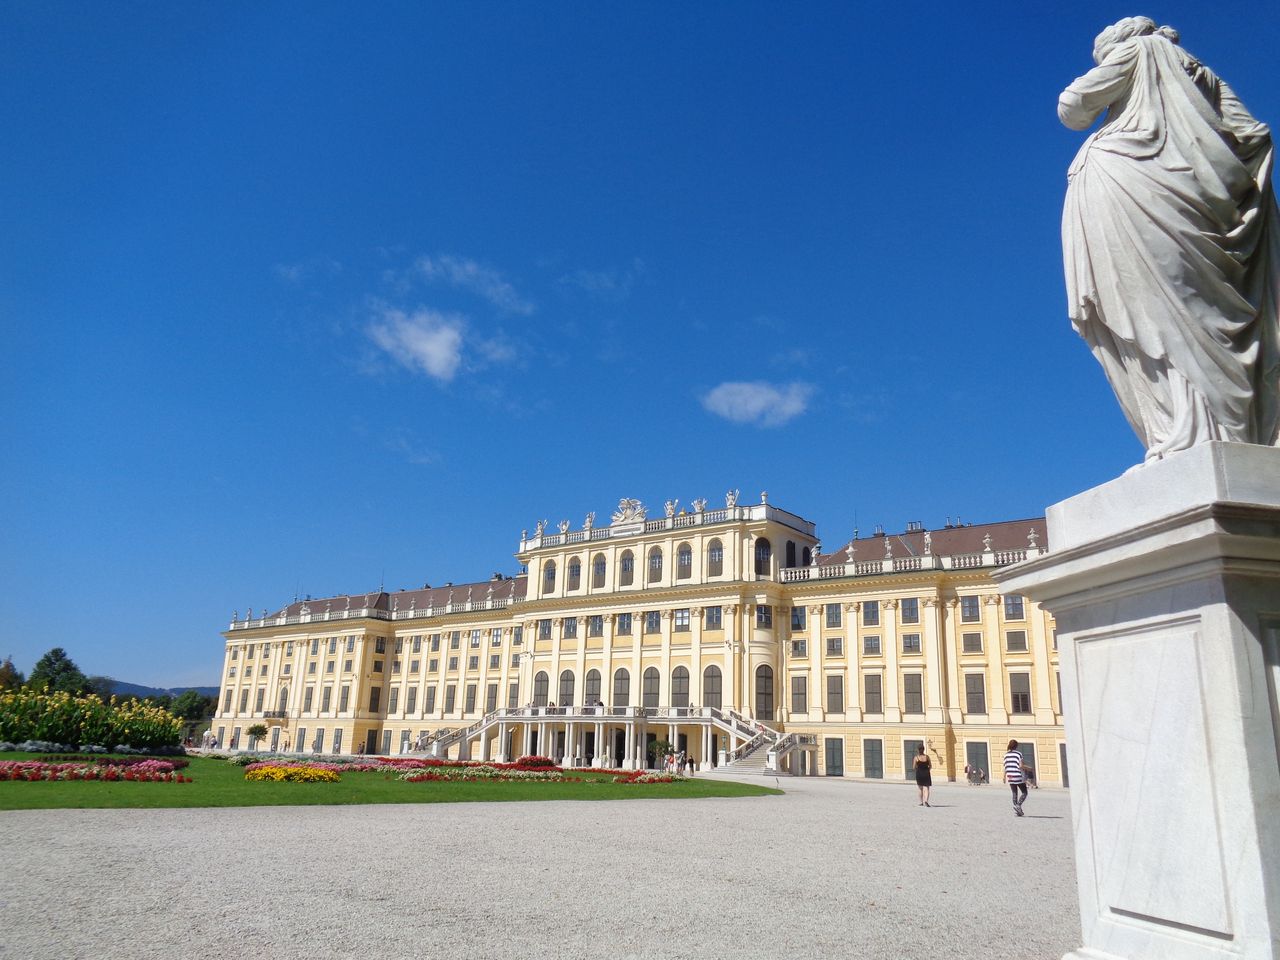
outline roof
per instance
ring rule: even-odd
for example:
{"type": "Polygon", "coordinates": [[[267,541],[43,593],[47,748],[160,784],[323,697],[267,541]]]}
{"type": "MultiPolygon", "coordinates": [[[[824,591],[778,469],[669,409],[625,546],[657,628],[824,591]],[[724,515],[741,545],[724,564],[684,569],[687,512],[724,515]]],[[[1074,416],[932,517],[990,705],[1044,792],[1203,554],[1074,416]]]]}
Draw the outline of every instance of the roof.
{"type": "Polygon", "coordinates": [[[846,543],[838,551],[820,554],[819,564],[842,563],[848,561],[847,546],[854,545],[854,560],[876,560],[885,558],[885,541],[891,542],[893,557],[920,556],[925,554],[925,538],[927,533],[930,539],[929,552],[936,556],[980,553],[985,549],[984,538],[990,535],[990,549],[995,551],[1025,549],[1029,546],[1029,535],[1034,529],[1038,547],[1043,551],[1049,547],[1044,516],[1026,519],[918,530],[857,538],[846,543]]]}
{"type": "Polygon", "coordinates": [[[326,610],[337,610],[369,608],[384,611],[443,607],[450,602],[461,603],[468,601],[523,599],[527,589],[527,576],[515,577],[392,592],[381,591],[298,600],[268,615],[268,619],[280,616],[296,616],[305,612],[322,613],[326,610]]]}

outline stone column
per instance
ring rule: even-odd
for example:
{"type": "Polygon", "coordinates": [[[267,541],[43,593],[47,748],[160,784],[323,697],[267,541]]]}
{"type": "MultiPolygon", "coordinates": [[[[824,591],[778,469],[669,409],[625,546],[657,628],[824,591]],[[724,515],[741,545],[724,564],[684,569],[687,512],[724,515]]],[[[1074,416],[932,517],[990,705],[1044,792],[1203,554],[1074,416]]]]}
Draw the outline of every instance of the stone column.
{"type": "Polygon", "coordinates": [[[885,666],[885,674],[882,691],[884,702],[885,723],[901,723],[902,717],[900,691],[902,681],[899,667],[900,647],[901,643],[896,626],[897,602],[891,598],[881,602],[881,624],[880,628],[885,666]]]}
{"type": "Polygon", "coordinates": [[[501,763],[510,762],[510,758],[507,755],[507,727],[506,723],[499,723],[498,728],[498,747],[495,758],[497,762],[501,763]]]}
{"type": "Polygon", "coordinates": [[[943,709],[944,701],[943,692],[949,680],[944,671],[945,659],[942,648],[942,641],[938,621],[940,609],[936,596],[921,598],[922,615],[921,620],[922,637],[925,665],[925,721],[930,724],[943,723],[945,719],[943,709]]]}
{"type": "Polygon", "coordinates": [[[1280,448],[1210,441],[1154,462],[1048,509],[1049,553],[994,573],[1004,589],[1029,595],[1055,616],[1058,626],[1083,940],[1071,960],[1133,958],[1274,960],[1280,953],[1280,816],[1280,555],[1280,448]]]}

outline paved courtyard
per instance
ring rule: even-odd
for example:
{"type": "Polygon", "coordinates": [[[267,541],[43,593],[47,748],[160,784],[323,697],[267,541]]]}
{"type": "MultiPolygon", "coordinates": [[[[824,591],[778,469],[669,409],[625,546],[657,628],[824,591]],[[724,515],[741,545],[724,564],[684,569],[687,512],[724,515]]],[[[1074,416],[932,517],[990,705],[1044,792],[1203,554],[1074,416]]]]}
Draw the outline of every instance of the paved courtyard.
{"type": "Polygon", "coordinates": [[[123,811],[1,812],[0,955],[6,958],[386,958],[766,958],[983,958],[1009,956],[1055,960],[1079,943],[1068,795],[1058,789],[1032,790],[1025,819],[1014,818],[1005,787],[942,784],[931,809],[918,807],[912,785],[782,778],[787,796],[749,799],[123,811]]]}

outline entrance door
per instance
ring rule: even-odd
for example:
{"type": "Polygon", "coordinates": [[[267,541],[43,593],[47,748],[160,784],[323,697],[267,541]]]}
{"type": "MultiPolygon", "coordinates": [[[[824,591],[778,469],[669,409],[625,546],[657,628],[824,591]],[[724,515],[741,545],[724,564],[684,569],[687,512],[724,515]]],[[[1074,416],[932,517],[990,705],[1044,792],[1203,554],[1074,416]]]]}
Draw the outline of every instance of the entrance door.
{"type": "Polygon", "coordinates": [[[843,776],[844,772],[843,765],[843,738],[825,738],[825,768],[827,776],[843,776]]]}
{"type": "Polygon", "coordinates": [[[879,739],[868,739],[863,741],[864,753],[864,776],[868,778],[883,778],[884,774],[883,763],[883,741],[879,739]]]}
{"type": "Polygon", "coordinates": [[[656,768],[658,762],[653,753],[651,747],[657,740],[657,734],[653,733],[648,733],[645,738],[643,766],[647,768],[656,768]]]}
{"type": "Polygon", "coordinates": [[[719,759],[720,741],[719,734],[713,733],[711,737],[711,753],[710,762],[712,767],[718,766],[719,759]]]}
{"type": "Polygon", "coordinates": [[[274,753],[278,750],[279,745],[281,728],[275,725],[272,729],[270,745],[270,751],[274,753]]]}
{"type": "Polygon", "coordinates": [[[566,747],[565,740],[565,731],[557,731],[554,736],[554,741],[556,745],[556,749],[552,759],[557,760],[565,757],[565,751],[566,747]]]}
{"type": "Polygon", "coordinates": [[[1036,772],[1036,758],[1035,745],[1032,743],[1020,741],[1018,748],[1023,757],[1026,768],[1027,768],[1026,775],[1028,783],[1038,783],[1036,772]]]}
{"type": "Polygon", "coordinates": [[[989,780],[991,773],[989,761],[988,744],[984,742],[969,742],[965,744],[966,762],[971,772],[980,771],[983,776],[989,780]]]}
{"type": "Polygon", "coordinates": [[[614,768],[621,768],[626,755],[626,733],[625,729],[615,730],[613,740],[613,753],[611,759],[611,763],[614,768]]]}
{"type": "Polygon", "coordinates": [[[366,753],[373,754],[377,753],[378,739],[378,731],[375,729],[370,729],[367,734],[366,749],[366,753]]]}
{"type": "Polygon", "coordinates": [[[584,764],[590,767],[595,756],[595,735],[593,731],[585,733],[584,738],[584,754],[585,752],[584,764]]]}
{"type": "Polygon", "coordinates": [[[917,754],[924,741],[916,739],[908,739],[904,741],[904,757],[903,761],[904,769],[904,777],[909,780],[914,780],[915,771],[914,768],[914,758],[917,754]]]}
{"type": "Polygon", "coordinates": [[[385,755],[390,755],[392,732],[389,728],[383,731],[381,749],[381,753],[385,755]]]}
{"type": "Polygon", "coordinates": [[[688,734],[678,734],[676,747],[677,753],[683,752],[688,756],[688,734]]]}
{"type": "Polygon", "coordinates": [[[1059,754],[1061,777],[1061,782],[1063,787],[1069,787],[1069,782],[1066,747],[1064,743],[1058,744],[1059,754]]]}

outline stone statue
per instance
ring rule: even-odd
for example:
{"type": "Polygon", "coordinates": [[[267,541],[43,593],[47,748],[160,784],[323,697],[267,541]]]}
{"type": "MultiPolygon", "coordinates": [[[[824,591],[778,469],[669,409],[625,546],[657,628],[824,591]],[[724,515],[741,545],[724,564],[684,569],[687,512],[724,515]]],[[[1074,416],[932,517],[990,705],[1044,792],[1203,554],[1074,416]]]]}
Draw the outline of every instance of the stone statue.
{"type": "Polygon", "coordinates": [[[704,512],[707,502],[705,498],[697,498],[692,501],[695,513],[700,514],[704,512]]]}
{"type": "Polygon", "coordinates": [[[668,518],[674,517],[679,503],[678,499],[676,500],[667,500],[664,505],[665,516],[668,518]]]}
{"type": "Polygon", "coordinates": [[[642,521],[646,519],[646,509],[638,499],[630,498],[621,498],[617,509],[611,517],[614,524],[635,521],[642,521]]]}
{"type": "Polygon", "coordinates": [[[932,551],[932,536],[930,531],[925,531],[923,539],[923,547],[925,555],[931,555],[932,551]]]}
{"type": "Polygon", "coordinates": [[[539,520],[535,522],[534,534],[534,538],[539,538],[542,536],[547,524],[547,520],[539,520]]]}
{"type": "Polygon", "coordinates": [[[558,523],[558,529],[561,534],[565,534],[569,531],[571,524],[568,519],[564,519],[558,523]]]}
{"type": "Polygon", "coordinates": [[[584,529],[589,531],[593,528],[596,515],[594,511],[587,513],[584,522],[584,529]]]}
{"type": "Polygon", "coordinates": [[[736,507],[739,495],[739,489],[735,489],[727,492],[725,496],[726,508],[732,508],[736,507]]]}
{"type": "Polygon", "coordinates": [[[1280,228],[1271,179],[1273,148],[1269,128],[1252,117],[1229,86],[1180,46],[1177,31],[1134,16],[1106,28],[1094,41],[1095,68],[1072,83],[1059,98],[1058,114],[1065,126],[1083,131],[1106,111],[1105,121],[1085,142],[1069,169],[1062,228],[1069,317],[1094,354],[1151,461],[1205,441],[1220,440],[1276,445],[1280,431],[1280,228]]]}

